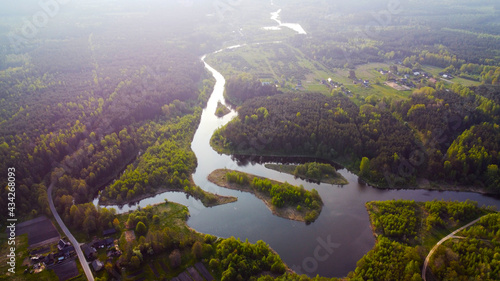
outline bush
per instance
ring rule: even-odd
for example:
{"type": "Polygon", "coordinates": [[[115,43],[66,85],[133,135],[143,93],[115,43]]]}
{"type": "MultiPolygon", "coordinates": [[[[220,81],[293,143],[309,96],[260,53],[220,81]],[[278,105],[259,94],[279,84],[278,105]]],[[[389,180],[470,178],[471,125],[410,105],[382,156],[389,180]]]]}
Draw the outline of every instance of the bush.
{"type": "Polygon", "coordinates": [[[203,252],[203,248],[201,243],[197,241],[197,242],[194,243],[192,247],[192,252],[196,259],[200,259],[202,256],[203,252]]]}
{"type": "Polygon", "coordinates": [[[209,267],[213,269],[214,270],[218,269],[218,268],[220,264],[219,260],[217,259],[211,259],[209,263],[209,267]]]}
{"type": "Polygon", "coordinates": [[[141,221],[136,225],[135,231],[138,236],[144,236],[147,232],[147,228],[145,224],[141,221]]]}
{"type": "Polygon", "coordinates": [[[141,261],[140,261],[139,257],[135,256],[134,255],[131,259],[130,264],[133,269],[138,269],[140,266],[141,261]]]}
{"type": "Polygon", "coordinates": [[[273,273],[282,274],[285,272],[285,267],[283,263],[283,262],[278,260],[271,266],[271,270],[273,273]]]}

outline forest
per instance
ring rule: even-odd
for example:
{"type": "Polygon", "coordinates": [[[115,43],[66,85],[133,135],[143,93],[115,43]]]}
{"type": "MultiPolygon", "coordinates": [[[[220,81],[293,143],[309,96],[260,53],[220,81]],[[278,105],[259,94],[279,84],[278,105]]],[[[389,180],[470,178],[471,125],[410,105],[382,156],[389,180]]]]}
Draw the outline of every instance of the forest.
{"type": "Polygon", "coordinates": [[[391,105],[403,120],[412,126],[422,135],[421,139],[427,158],[421,167],[427,166],[427,171],[422,172],[429,179],[445,179],[449,182],[456,182],[467,185],[479,185],[484,187],[487,192],[498,193],[498,175],[496,168],[499,163],[498,153],[499,149],[498,120],[500,106],[494,101],[476,94],[467,87],[455,86],[450,90],[434,90],[433,88],[425,87],[415,91],[409,100],[391,105]]]}
{"type": "MultiPolygon", "coordinates": [[[[114,203],[119,204],[139,198],[144,195],[149,195],[154,193],[158,190],[178,190],[183,191],[199,199],[208,206],[218,203],[218,199],[215,195],[207,193],[193,184],[190,176],[196,167],[196,158],[194,154],[190,149],[190,145],[194,134],[194,129],[199,121],[200,112],[198,107],[196,114],[190,115],[186,115],[181,118],[174,119],[172,124],[164,125],[151,123],[144,133],[147,135],[158,134],[158,138],[150,140],[156,142],[149,146],[138,162],[128,166],[119,178],[103,190],[100,198],[104,204],[114,203]]],[[[173,104],[168,106],[170,113],[180,105],[173,104]]]]}
{"type": "Polygon", "coordinates": [[[225,99],[234,105],[240,105],[247,100],[256,97],[263,97],[272,96],[280,93],[274,85],[265,85],[253,76],[251,75],[242,74],[236,77],[229,78],[226,82],[224,95],[225,99]]]}
{"type": "MultiPolygon", "coordinates": [[[[171,161],[179,171],[165,171],[176,188],[203,199],[206,204],[213,204],[215,197],[204,193],[190,182],[190,175],[196,165],[196,161],[188,146],[198,122],[201,109],[206,102],[213,86],[198,55],[213,48],[208,36],[196,36],[200,31],[196,21],[186,21],[182,15],[203,13],[197,9],[188,11],[176,4],[161,4],[142,25],[138,26],[133,18],[118,16],[114,19],[98,16],[102,21],[93,18],[95,8],[81,3],[74,3],[82,9],[78,15],[69,10],[53,20],[59,24],[46,29],[35,41],[28,40],[25,45],[13,46],[2,29],[0,39],[3,43],[0,54],[0,170],[15,166],[19,200],[16,212],[21,217],[34,217],[41,214],[49,215],[46,188],[52,182],[59,184],[55,191],[56,204],[66,217],[70,210],[63,202],[86,203],[94,199],[98,192],[111,182],[131,164],[139,172],[153,174],[151,161],[171,161]],[[160,23],[186,23],[179,30],[159,30],[150,28],[160,23]],[[190,41],[205,44],[203,48],[184,43],[190,41]],[[176,38],[167,43],[160,38],[176,38]],[[175,135],[169,142],[162,142],[175,135]],[[179,132],[180,126],[186,126],[179,132]]],[[[139,183],[122,192],[122,187],[129,187],[131,172],[127,172],[122,181],[108,190],[114,191],[113,198],[107,193],[103,198],[123,203],[144,196],[146,190],[158,188],[159,181],[152,178],[154,185],[147,185],[138,178],[139,183]]],[[[149,7],[129,3],[115,7],[104,7],[119,13],[134,8],[136,16],[149,7]]],[[[0,206],[7,206],[5,189],[1,190],[0,206]]],[[[0,177],[0,185],[6,185],[6,178],[0,177]]]]}
{"type": "Polygon", "coordinates": [[[216,149],[228,149],[234,153],[241,154],[251,153],[261,155],[281,153],[293,156],[313,156],[350,163],[348,166],[357,169],[355,163],[363,157],[371,158],[370,165],[366,177],[376,182],[384,182],[384,174],[392,169],[397,169],[400,159],[409,159],[411,152],[418,148],[411,130],[400,122],[386,110],[380,110],[374,107],[367,108],[366,112],[360,110],[356,105],[343,95],[332,96],[328,97],[320,94],[309,93],[307,94],[291,94],[251,99],[244,103],[239,110],[239,117],[221,129],[215,132],[212,138],[212,143],[216,149]],[[253,138],[265,141],[261,146],[249,147],[253,138]]]}

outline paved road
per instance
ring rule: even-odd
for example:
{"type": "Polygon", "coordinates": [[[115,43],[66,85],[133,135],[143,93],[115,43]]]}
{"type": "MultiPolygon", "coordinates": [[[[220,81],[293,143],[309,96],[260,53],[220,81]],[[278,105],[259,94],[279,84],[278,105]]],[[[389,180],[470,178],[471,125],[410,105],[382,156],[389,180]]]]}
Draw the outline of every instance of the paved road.
{"type": "Polygon", "coordinates": [[[479,218],[454,231],[440,240],[431,250],[427,256],[424,262],[424,265],[422,271],[422,280],[426,281],[426,272],[430,258],[432,255],[442,243],[449,239],[454,238],[458,238],[460,237],[455,237],[455,234],[479,221],[482,217],[479,218]]]}
{"type": "Polygon", "coordinates": [[[87,262],[78,242],[65,225],[56,210],[53,201],[52,194],[52,190],[54,186],[54,182],[52,182],[47,190],[48,194],[49,205],[54,217],[66,236],[73,245],[80,261],[82,267],[86,276],[89,281],[94,281],[93,275],[88,263],[87,262]]]}

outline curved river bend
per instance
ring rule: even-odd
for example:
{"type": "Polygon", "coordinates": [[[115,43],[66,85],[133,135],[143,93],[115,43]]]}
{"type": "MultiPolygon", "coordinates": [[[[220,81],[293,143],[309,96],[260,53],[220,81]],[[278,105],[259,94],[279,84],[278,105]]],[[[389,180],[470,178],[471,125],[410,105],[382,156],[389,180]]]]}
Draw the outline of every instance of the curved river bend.
{"type": "Polygon", "coordinates": [[[191,214],[188,225],[200,232],[207,233],[222,237],[234,236],[254,243],[258,240],[263,240],[276,250],[285,262],[298,273],[331,277],[341,277],[355,269],[357,261],[373,247],[375,240],[371,230],[365,203],[374,200],[409,199],[424,201],[435,199],[456,200],[463,201],[467,199],[478,201],[480,205],[492,205],[500,207],[500,200],[479,194],[464,192],[446,192],[419,190],[382,190],[359,184],[357,176],[344,169],[338,171],[351,183],[342,187],[325,184],[316,184],[296,179],[293,176],[266,169],[263,164],[248,164],[240,166],[230,156],[220,155],[210,147],[209,140],[215,130],[237,116],[234,111],[222,118],[214,116],[218,100],[224,103],[223,95],[225,80],[222,75],[206,63],[203,57],[206,68],[212,73],[216,80],[214,90],[202,115],[200,125],[196,132],[191,146],[198,159],[198,166],[193,176],[195,183],[208,192],[239,197],[237,202],[206,209],[199,201],[186,197],[185,193],[167,192],[141,201],[134,206],[116,207],[121,213],[142,206],[163,202],[165,198],[188,206],[191,214]],[[217,168],[229,168],[298,185],[302,184],[307,189],[316,188],[324,201],[324,207],[317,221],[309,225],[299,222],[288,220],[272,215],[263,202],[250,194],[218,187],[207,180],[208,174],[217,168]]]}

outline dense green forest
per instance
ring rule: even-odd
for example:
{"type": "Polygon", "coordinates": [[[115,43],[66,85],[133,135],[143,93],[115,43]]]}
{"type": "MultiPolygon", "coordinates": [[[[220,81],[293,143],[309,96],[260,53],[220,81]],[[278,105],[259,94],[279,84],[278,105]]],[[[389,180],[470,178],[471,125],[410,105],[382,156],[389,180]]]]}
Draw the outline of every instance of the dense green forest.
{"type": "Polygon", "coordinates": [[[251,75],[239,75],[241,76],[231,78],[226,81],[224,97],[231,103],[235,105],[241,105],[245,101],[254,97],[271,96],[279,93],[274,85],[265,85],[251,75]]]}
{"type": "Polygon", "coordinates": [[[495,168],[499,165],[498,150],[498,125],[499,107],[495,102],[476,94],[467,88],[456,86],[449,90],[436,90],[426,87],[416,91],[409,100],[401,103],[394,103],[392,106],[402,119],[410,124],[414,129],[418,130],[424,151],[428,157],[426,162],[421,167],[427,166],[427,171],[423,171],[426,177],[437,180],[444,178],[451,182],[458,182],[462,184],[484,186],[488,192],[499,193],[498,186],[494,183],[499,180],[495,168]]]}
{"type": "MultiPolygon", "coordinates": [[[[136,163],[129,165],[118,179],[103,190],[100,198],[104,204],[114,203],[119,204],[155,193],[156,191],[171,190],[178,190],[183,191],[201,200],[205,205],[209,206],[222,203],[221,198],[206,192],[192,182],[191,175],[196,167],[196,158],[190,147],[193,135],[201,113],[200,108],[196,108],[194,114],[174,119],[171,124],[164,125],[151,123],[145,128],[144,135],[153,136],[158,135],[157,139],[153,138],[149,139],[152,143],[136,163]]],[[[163,107],[171,114],[185,105],[179,103],[163,107]]]]}
{"type": "Polygon", "coordinates": [[[286,154],[322,157],[331,160],[345,159],[344,162],[352,163],[352,168],[356,167],[355,162],[360,161],[363,156],[371,159],[370,168],[366,177],[378,182],[383,181],[384,173],[393,169],[397,169],[400,159],[409,159],[411,151],[418,149],[414,136],[410,129],[403,124],[386,110],[381,110],[374,107],[364,107],[360,110],[356,105],[343,95],[327,96],[309,93],[310,94],[289,94],[249,100],[243,104],[239,110],[239,117],[231,122],[225,127],[215,132],[212,141],[217,149],[228,149],[233,152],[242,154],[253,153],[258,155],[275,154],[286,154]],[[263,141],[257,146],[250,146],[254,138],[263,141]]]}

